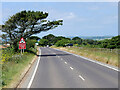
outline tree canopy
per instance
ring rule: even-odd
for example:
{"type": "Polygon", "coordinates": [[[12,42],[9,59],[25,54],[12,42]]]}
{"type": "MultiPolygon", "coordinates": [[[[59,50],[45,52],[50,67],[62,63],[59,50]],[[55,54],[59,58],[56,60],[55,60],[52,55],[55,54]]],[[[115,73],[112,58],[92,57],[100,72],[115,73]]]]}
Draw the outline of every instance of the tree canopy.
{"type": "MultiPolygon", "coordinates": [[[[25,40],[28,37],[32,36],[31,35],[39,33],[43,31],[47,31],[51,29],[53,29],[58,26],[61,25],[62,25],[63,20],[51,21],[47,20],[46,18],[48,17],[48,13],[39,11],[28,11],[24,10],[24,11],[19,12],[12,16],[6,21],[4,25],[2,25],[2,32],[5,32],[7,36],[11,41],[14,47],[15,46],[16,46],[17,43],[20,39],[22,36],[25,40]]],[[[17,47],[16,48],[17,50],[17,47]]]]}
{"type": "Polygon", "coordinates": [[[39,45],[44,46],[48,46],[46,45],[52,46],[50,45],[63,46],[70,46],[71,45],[80,47],[84,47],[99,48],[107,48],[111,49],[120,48],[120,35],[110,38],[112,39],[97,40],[87,39],[83,39],[79,37],[76,37],[72,38],[72,40],[69,38],[61,36],[55,36],[51,34],[48,35],[43,37],[43,40],[40,40],[39,45]]]}
{"type": "Polygon", "coordinates": [[[28,39],[40,40],[41,39],[37,36],[30,36],[28,39]]]}

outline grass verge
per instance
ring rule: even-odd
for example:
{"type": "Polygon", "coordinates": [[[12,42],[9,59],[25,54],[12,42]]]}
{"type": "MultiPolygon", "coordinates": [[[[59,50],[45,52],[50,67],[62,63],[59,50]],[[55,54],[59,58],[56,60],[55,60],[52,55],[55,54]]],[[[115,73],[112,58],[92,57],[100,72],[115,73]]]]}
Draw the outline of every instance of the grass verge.
{"type": "Polygon", "coordinates": [[[99,61],[104,63],[118,67],[118,58],[119,54],[118,56],[118,50],[114,50],[113,48],[113,50],[109,49],[96,48],[92,48],[78,47],[57,47],[53,46],[55,47],[51,47],[54,48],[66,51],[72,53],[86,57],[91,59],[99,61]]]}
{"type": "MultiPolygon", "coordinates": [[[[2,89],[2,65],[0,63],[0,90],[2,89]]],[[[2,58],[1,59],[2,55],[2,50],[0,48],[0,62],[2,58]]]]}
{"type": "Polygon", "coordinates": [[[9,59],[9,60],[2,64],[2,87],[5,88],[15,88],[16,86],[16,85],[20,79],[22,74],[23,74],[24,70],[30,63],[33,59],[34,57],[35,59],[35,54],[34,53],[26,52],[22,55],[19,54],[21,53],[18,53],[11,56],[13,57],[9,59]]]}

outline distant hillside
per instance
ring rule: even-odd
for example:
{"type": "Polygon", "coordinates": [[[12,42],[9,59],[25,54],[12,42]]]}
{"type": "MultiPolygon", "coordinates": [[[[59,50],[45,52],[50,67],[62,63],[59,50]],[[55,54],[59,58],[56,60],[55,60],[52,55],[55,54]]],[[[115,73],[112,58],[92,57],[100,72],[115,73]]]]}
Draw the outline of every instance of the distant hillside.
{"type": "MultiPolygon", "coordinates": [[[[97,40],[110,39],[115,36],[77,36],[83,39],[88,39],[97,40]]],[[[67,38],[72,38],[76,36],[70,36],[67,38]]]]}

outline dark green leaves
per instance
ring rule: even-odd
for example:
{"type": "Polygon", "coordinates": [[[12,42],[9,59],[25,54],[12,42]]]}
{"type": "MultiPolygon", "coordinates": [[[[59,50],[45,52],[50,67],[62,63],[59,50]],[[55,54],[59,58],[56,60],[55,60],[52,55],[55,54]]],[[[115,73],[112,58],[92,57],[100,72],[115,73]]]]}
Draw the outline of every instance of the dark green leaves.
{"type": "Polygon", "coordinates": [[[43,31],[47,31],[51,29],[53,29],[58,26],[61,25],[62,25],[63,20],[51,21],[46,20],[47,16],[48,18],[48,13],[39,11],[28,11],[24,10],[24,11],[19,12],[9,18],[2,27],[2,31],[6,33],[10,39],[12,43],[17,42],[19,41],[21,37],[26,38],[30,37],[31,35],[39,33],[43,31]]]}

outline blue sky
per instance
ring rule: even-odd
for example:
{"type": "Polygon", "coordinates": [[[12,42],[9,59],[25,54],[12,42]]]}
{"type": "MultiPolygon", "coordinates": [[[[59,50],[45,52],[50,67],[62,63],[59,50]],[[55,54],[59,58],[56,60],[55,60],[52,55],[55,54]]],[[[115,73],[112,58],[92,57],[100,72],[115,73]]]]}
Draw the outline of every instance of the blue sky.
{"type": "Polygon", "coordinates": [[[114,35],[114,36],[118,35],[118,3],[116,2],[55,2],[57,3],[53,2],[3,2],[2,5],[2,22],[0,22],[0,24],[2,24],[12,15],[23,10],[28,10],[41,11],[48,12],[49,14],[48,19],[50,20],[54,20],[63,19],[63,25],[56,28],[47,32],[43,32],[39,34],[36,35],[40,37],[47,35],[48,34],[53,34],[58,36],[62,35],[63,36],[99,36],[110,35],[114,35]]]}

